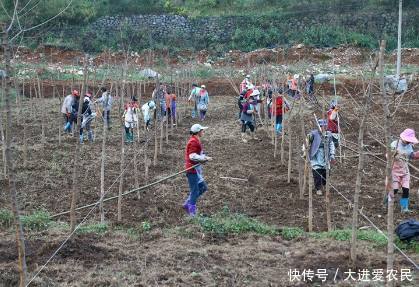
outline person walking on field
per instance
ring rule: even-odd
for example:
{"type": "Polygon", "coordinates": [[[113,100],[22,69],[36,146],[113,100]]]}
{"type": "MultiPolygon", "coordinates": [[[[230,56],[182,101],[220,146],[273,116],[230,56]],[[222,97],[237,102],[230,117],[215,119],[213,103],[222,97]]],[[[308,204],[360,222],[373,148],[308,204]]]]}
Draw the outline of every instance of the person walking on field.
{"type": "Polygon", "coordinates": [[[339,120],[338,111],[339,113],[339,108],[337,104],[336,100],[333,100],[330,105],[330,107],[327,113],[327,131],[331,132],[332,138],[336,149],[339,145],[340,141],[339,120]]]}
{"type": "Polygon", "coordinates": [[[327,121],[323,119],[318,120],[318,125],[321,130],[317,129],[310,132],[307,136],[306,141],[308,149],[308,153],[313,175],[314,183],[317,195],[322,195],[322,187],[326,185],[326,169],[329,168],[330,170],[330,163],[335,164],[335,147],[331,138],[330,132],[325,132],[325,128],[327,124],[327,121]],[[326,162],[326,158],[325,145],[328,145],[328,156],[329,162],[326,162]]]}
{"type": "Polygon", "coordinates": [[[207,109],[208,111],[209,98],[207,90],[205,85],[202,85],[199,94],[197,107],[199,111],[200,116],[200,120],[203,121],[205,120],[207,109]]]}
{"type": "Polygon", "coordinates": [[[79,97],[79,93],[77,90],[73,90],[71,94],[66,96],[63,102],[61,109],[61,113],[63,114],[64,124],[64,132],[69,133],[71,132],[72,123],[71,119],[72,109],[73,104],[75,101],[75,99],[79,97]]]}
{"type": "Polygon", "coordinates": [[[289,109],[289,105],[285,98],[283,96],[281,91],[280,95],[276,98],[275,103],[271,105],[271,112],[270,112],[275,118],[275,130],[277,134],[281,134],[282,130],[283,112],[287,112],[289,109]],[[285,105],[284,107],[282,106],[285,105]]]}
{"type": "Polygon", "coordinates": [[[192,90],[190,95],[188,99],[188,103],[192,103],[192,108],[191,117],[194,118],[196,117],[198,113],[197,106],[198,96],[199,98],[201,88],[199,88],[197,84],[193,83],[192,86],[192,90]]]}
{"type": "Polygon", "coordinates": [[[113,100],[112,96],[107,90],[105,87],[102,87],[100,91],[102,92],[102,93],[101,97],[96,100],[95,103],[101,103],[103,108],[102,115],[104,122],[105,126],[110,130],[111,128],[111,124],[110,113],[112,108],[113,100]]]}
{"type": "Polygon", "coordinates": [[[132,96],[130,101],[129,103],[125,105],[125,108],[123,116],[124,117],[125,139],[125,143],[132,143],[134,140],[134,127],[135,129],[138,123],[138,118],[139,106],[137,100],[135,96],[132,96]]]}
{"type": "Polygon", "coordinates": [[[141,108],[146,129],[147,130],[149,130],[149,127],[151,123],[151,114],[155,111],[156,107],[155,102],[152,100],[151,100],[145,104],[141,107],[141,108]]]}
{"type": "Polygon", "coordinates": [[[84,101],[82,107],[82,121],[80,131],[80,143],[82,144],[84,140],[84,136],[83,135],[85,130],[87,131],[88,135],[88,139],[91,144],[94,140],[94,137],[93,132],[91,128],[91,123],[96,116],[92,109],[92,94],[89,92],[87,92],[84,98],[84,101]]]}
{"type": "Polygon", "coordinates": [[[246,101],[243,105],[242,111],[240,119],[242,123],[241,133],[242,141],[247,144],[246,133],[247,128],[249,128],[251,132],[252,136],[252,139],[257,140],[255,128],[255,118],[256,110],[254,98],[253,96],[249,96],[246,101]]]}
{"type": "Polygon", "coordinates": [[[207,191],[208,187],[203,177],[203,171],[202,164],[213,159],[205,155],[203,150],[203,146],[201,140],[207,127],[204,127],[198,124],[195,124],[191,127],[190,132],[191,136],[186,146],[185,153],[185,168],[187,169],[186,174],[188,181],[190,191],[188,197],[184,203],[183,207],[188,214],[192,217],[196,215],[196,207],[197,201],[200,196],[207,191]],[[198,166],[194,167],[196,164],[200,164],[198,166]]]}
{"type": "Polygon", "coordinates": [[[412,129],[405,129],[400,135],[399,139],[392,142],[391,147],[394,153],[394,160],[392,168],[392,185],[394,194],[398,193],[400,186],[402,189],[402,197],[400,201],[401,212],[410,212],[409,207],[410,172],[408,164],[409,160],[415,160],[419,159],[419,151],[414,152],[413,145],[418,144],[419,142],[415,135],[415,131],[412,129]]]}

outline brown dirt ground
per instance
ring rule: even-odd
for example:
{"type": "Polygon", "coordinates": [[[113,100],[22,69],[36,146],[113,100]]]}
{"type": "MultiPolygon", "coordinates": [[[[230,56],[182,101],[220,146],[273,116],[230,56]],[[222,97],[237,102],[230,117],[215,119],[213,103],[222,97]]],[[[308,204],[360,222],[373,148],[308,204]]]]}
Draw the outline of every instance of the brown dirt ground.
{"type": "MultiPolygon", "coordinates": [[[[153,224],[152,232],[135,239],[116,231],[102,236],[92,235],[76,235],[41,274],[34,286],[227,286],[299,286],[288,281],[287,272],[290,268],[326,268],[331,275],[336,269],[349,270],[349,243],[305,238],[288,242],[280,237],[266,237],[253,235],[233,236],[221,238],[204,234],[190,225],[181,207],[182,202],[187,194],[187,182],[183,175],[143,192],[139,200],[135,194],[123,199],[123,226],[135,226],[145,220],[153,224]]],[[[215,159],[205,167],[205,174],[210,190],[199,202],[199,211],[208,214],[213,214],[227,205],[232,212],[244,213],[263,222],[279,226],[293,226],[307,229],[308,197],[300,200],[298,194],[298,171],[294,163],[291,182],[287,184],[287,167],[273,157],[273,147],[266,131],[259,127],[260,141],[241,142],[235,97],[228,96],[227,84],[224,89],[214,90],[206,123],[210,127],[203,141],[206,152],[215,159]],[[246,184],[223,180],[219,176],[227,176],[252,179],[246,184]]],[[[62,146],[58,146],[58,126],[62,124],[59,112],[60,99],[47,99],[47,143],[43,148],[40,142],[40,124],[41,108],[39,99],[27,99],[20,105],[21,111],[15,114],[15,130],[22,130],[22,114],[29,124],[29,166],[24,168],[22,162],[22,131],[14,137],[17,160],[17,184],[21,208],[27,213],[44,208],[55,214],[69,209],[71,194],[71,163],[75,142],[71,136],[63,137],[62,146]]],[[[150,166],[150,182],[183,169],[183,149],[188,137],[188,129],[194,121],[187,115],[182,97],[179,103],[182,120],[169,136],[169,145],[165,144],[156,166],[150,166]]],[[[386,217],[382,202],[384,165],[369,156],[366,160],[360,205],[366,214],[382,229],[386,230],[386,217]]],[[[78,205],[94,202],[98,199],[100,178],[101,124],[96,119],[96,143],[84,145],[82,151],[83,160],[79,172],[80,191],[78,205]]],[[[64,238],[64,233],[45,232],[27,236],[29,272],[33,272],[42,265],[64,238]]],[[[120,172],[120,133],[116,108],[113,117],[114,121],[107,152],[105,185],[110,188],[108,195],[118,194],[118,183],[111,185],[120,172]]],[[[15,254],[13,234],[2,230],[0,234],[0,262],[1,278],[5,286],[12,286],[16,280],[15,254]]],[[[332,184],[347,197],[352,198],[357,158],[351,157],[338,164],[333,171],[332,184]]],[[[357,142],[358,110],[349,96],[342,99],[343,131],[347,141],[357,142]]],[[[350,228],[352,211],[348,205],[336,192],[332,191],[332,215],[334,228],[350,228]]],[[[385,252],[361,243],[359,268],[385,268],[385,252]]],[[[394,135],[409,126],[419,131],[419,115],[417,106],[411,106],[409,112],[404,105],[396,115],[393,128],[394,135]]],[[[314,231],[326,231],[325,201],[323,197],[314,196],[314,231]]],[[[383,123],[379,97],[375,96],[369,119],[370,132],[382,138],[383,133],[373,120],[383,123]]],[[[395,209],[396,223],[407,218],[418,218],[418,202],[415,193],[419,186],[417,181],[413,179],[411,202],[414,213],[408,216],[400,214],[399,207],[395,209]]],[[[116,201],[105,204],[106,217],[109,222],[116,222],[116,201]]],[[[135,185],[131,166],[124,179],[124,190],[129,190],[135,185]]],[[[368,149],[374,152],[384,152],[380,146],[367,137],[368,149]]],[[[138,151],[140,147],[128,146],[126,150],[128,160],[132,159],[134,150],[138,151]]],[[[396,267],[412,267],[401,257],[397,256],[396,267]]],[[[339,283],[328,282],[327,286],[350,286],[339,278],[339,283]]],[[[8,206],[8,198],[1,192],[0,206],[8,206]]],[[[305,120],[306,131],[314,127],[308,115],[305,120]]],[[[299,134],[299,123],[294,121],[292,125],[293,134],[299,134]]],[[[151,141],[146,153],[152,158],[154,141],[151,141]]],[[[146,183],[140,161],[140,184],[146,183]]],[[[293,161],[296,162],[298,143],[293,151],[293,161]]],[[[325,94],[329,95],[330,86],[324,85],[325,94]]],[[[79,221],[86,211],[77,212],[79,221]]],[[[0,181],[1,190],[5,190],[5,181],[0,181]]],[[[414,90],[411,102],[417,104],[414,90]]],[[[68,216],[60,216],[58,220],[67,221],[68,216]]],[[[96,211],[91,220],[99,220],[96,211]]],[[[418,254],[409,254],[418,262],[418,254]]],[[[348,80],[349,89],[357,90],[348,80]]],[[[346,150],[345,155],[354,155],[351,151],[346,150]]],[[[360,226],[369,225],[361,219],[360,226]]],[[[289,152],[285,144],[285,156],[289,152]]],[[[359,96],[354,99],[361,102],[359,96]]]]}

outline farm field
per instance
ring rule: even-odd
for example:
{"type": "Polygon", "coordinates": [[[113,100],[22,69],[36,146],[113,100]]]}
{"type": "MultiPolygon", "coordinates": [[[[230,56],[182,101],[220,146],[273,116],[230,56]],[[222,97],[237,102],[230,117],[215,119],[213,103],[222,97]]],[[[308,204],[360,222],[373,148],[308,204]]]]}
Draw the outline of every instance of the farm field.
{"type": "MultiPolygon", "coordinates": [[[[333,231],[327,232],[325,197],[313,194],[313,232],[308,232],[308,187],[301,199],[299,188],[302,138],[300,114],[306,133],[316,128],[313,113],[320,117],[330,101],[335,98],[333,81],[316,85],[316,104],[304,97],[300,100],[287,99],[293,104],[283,144],[283,159],[281,163],[281,137],[275,157],[271,126],[266,118],[257,127],[258,140],[241,141],[236,92],[233,85],[238,87],[244,71],[254,71],[259,84],[265,79],[285,79],[282,71],[269,68],[275,65],[280,69],[286,59],[270,58],[263,52],[238,56],[230,66],[226,62],[212,63],[211,72],[197,74],[189,68],[172,82],[166,71],[172,69],[183,70],[186,66],[174,59],[162,73],[165,82],[174,85],[178,93],[179,123],[175,126],[164,127],[161,138],[158,124],[146,133],[141,127],[138,142],[124,146],[124,170],[122,190],[129,191],[184,170],[184,151],[191,125],[199,121],[190,117],[190,107],[186,101],[192,81],[206,85],[211,97],[207,117],[202,124],[209,127],[203,138],[204,151],[214,159],[204,165],[204,176],[208,184],[208,191],[198,202],[198,217],[189,218],[181,206],[188,194],[188,184],[184,173],[143,190],[124,196],[122,200],[122,221],[117,221],[117,199],[104,203],[106,223],[100,224],[99,209],[90,207],[76,212],[78,223],[86,220],[29,286],[345,286],[382,286],[384,281],[347,280],[349,270],[386,269],[386,239],[360,216],[358,260],[354,266],[350,260],[350,242],[352,218],[352,207],[343,197],[353,200],[358,161],[357,146],[360,115],[363,104],[363,78],[351,71],[368,74],[368,53],[355,53],[350,49],[341,53],[353,60],[338,76],[336,86],[342,118],[342,132],[345,138],[341,154],[331,172],[331,209],[333,231]],[[313,281],[291,278],[289,271],[326,269],[327,281],[314,276],[313,281]],[[158,138],[157,162],[153,163],[156,134],[158,138]],[[135,179],[134,160],[139,170],[135,179]],[[292,166],[288,183],[288,162],[292,166]],[[149,168],[145,177],[145,163],[149,168]]],[[[70,209],[74,152],[78,137],[62,134],[61,102],[72,86],[82,86],[81,77],[45,79],[46,70],[35,70],[28,73],[42,78],[26,78],[27,86],[18,85],[18,96],[13,103],[12,146],[16,167],[16,182],[20,207],[27,218],[25,222],[26,257],[30,279],[44,265],[70,233],[68,214],[57,215],[70,209]],[[42,82],[42,96],[35,94],[35,86],[42,82]]],[[[374,156],[365,156],[359,209],[380,229],[386,232],[387,225],[386,209],[383,205],[385,162],[385,149],[378,141],[384,142],[384,127],[383,99],[379,93],[378,76],[372,83],[372,106],[368,114],[365,138],[366,152],[374,156]]],[[[105,197],[117,196],[120,189],[121,161],[121,95],[126,98],[134,93],[142,105],[150,98],[156,82],[142,79],[125,82],[104,77],[102,82],[95,76],[88,79],[89,90],[97,91],[100,86],[113,87],[116,98],[112,116],[112,127],[107,136],[105,166],[105,197]]],[[[77,183],[77,207],[96,203],[100,196],[100,179],[103,125],[99,116],[94,122],[95,142],[82,144],[77,183]]],[[[411,57],[406,61],[409,90],[401,97],[393,96],[392,134],[396,138],[407,126],[419,132],[418,64],[417,49],[403,51],[411,57]]],[[[14,231],[7,220],[7,214],[0,213],[0,286],[14,286],[18,285],[17,256],[14,231]]],[[[332,60],[336,64],[334,56],[320,57],[313,63],[312,51],[306,51],[289,61],[287,69],[306,74],[305,68],[330,70],[332,60]]],[[[412,213],[402,214],[397,201],[394,210],[395,225],[406,219],[419,217],[419,180],[412,179],[410,196],[412,213]]],[[[408,260],[395,250],[395,270],[410,269],[413,275],[412,280],[399,281],[396,286],[417,286],[419,282],[417,272],[408,260]]],[[[398,246],[415,262],[419,262],[419,246],[397,242],[398,246]]],[[[9,206],[9,198],[5,191],[7,182],[2,174],[0,185],[0,209],[9,206]]],[[[22,66],[38,60],[27,54],[22,66]]],[[[105,67],[106,61],[98,57],[95,65],[105,67]]],[[[47,62],[47,68],[64,59],[47,62]]],[[[387,64],[395,58],[387,55],[387,64]]],[[[74,64],[71,54],[67,64],[74,64]]],[[[418,171],[412,171],[412,175],[419,177],[418,171]]]]}

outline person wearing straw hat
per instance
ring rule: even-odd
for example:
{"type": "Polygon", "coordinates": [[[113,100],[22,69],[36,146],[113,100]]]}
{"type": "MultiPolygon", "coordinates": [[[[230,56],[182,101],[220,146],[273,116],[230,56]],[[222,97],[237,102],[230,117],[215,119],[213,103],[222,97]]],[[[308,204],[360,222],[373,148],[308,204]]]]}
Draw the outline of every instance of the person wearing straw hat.
{"type": "Polygon", "coordinates": [[[185,153],[185,162],[186,174],[188,181],[190,191],[188,197],[184,203],[183,207],[188,214],[192,217],[196,215],[196,204],[198,199],[202,194],[206,192],[208,188],[203,176],[202,164],[213,159],[205,155],[203,150],[203,146],[201,142],[204,132],[208,127],[204,127],[199,124],[195,124],[191,126],[190,132],[191,136],[186,146],[185,153]],[[194,165],[199,164],[198,167],[194,165]]]}
{"type": "Polygon", "coordinates": [[[338,117],[339,108],[336,100],[332,100],[328,111],[327,114],[327,130],[331,133],[335,148],[338,148],[340,140],[339,121],[339,115],[338,117]]]}
{"type": "Polygon", "coordinates": [[[308,149],[309,154],[309,158],[312,169],[314,183],[317,195],[322,195],[322,187],[326,185],[326,168],[330,168],[330,163],[335,164],[335,147],[332,140],[329,132],[325,132],[325,128],[328,122],[324,119],[319,119],[317,123],[319,129],[312,130],[307,136],[306,141],[308,149]],[[328,144],[328,153],[329,163],[326,162],[326,158],[325,145],[328,144]],[[327,136],[322,136],[325,134],[327,136]]]}
{"type": "Polygon", "coordinates": [[[200,120],[203,121],[205,120],[207,109],[208,111],[209,98],[207,90],[205,85],[201,85],[201,89],[198,96],[197,105],[197,109],[199,110],[200,120]]]}
{"type": "Polygon", "coordinates": [[[414,151],[412,146],[419,143],[417,138],[413,129],[408,128],[403,131],[400,135],[399,139],[392,142],[391,144],[391,148],[394,152],[394,160],[392,168],[392,185],[394,194],[396,195],[401,185],[402,191],[402,196],[400,200],[400,206],[402,212],[410,212],[409,207],[410,173],[408,163],[409,160],[414,160],[419,159],[419,151],[415,152],[414,151]]]}

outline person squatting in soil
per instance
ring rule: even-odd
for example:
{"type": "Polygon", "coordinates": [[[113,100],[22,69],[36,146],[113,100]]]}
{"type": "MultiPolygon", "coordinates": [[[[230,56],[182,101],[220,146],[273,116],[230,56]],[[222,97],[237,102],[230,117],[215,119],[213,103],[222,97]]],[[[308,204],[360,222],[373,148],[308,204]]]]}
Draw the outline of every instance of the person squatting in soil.
{"type": "Polygon", "coordinates": [[[201,85],[201,89],[198,96],[197,104],[197,108],[199,112],[200,120],[203,121],[205,120],[207,109],[208,111],[209,98],[207,90],[205,85],[201,85]]]}
{"type": "Polygon", "coordinates": [[[410,212],[409,207],[410,172],[408,164],[409,160],[415,160],[419,159],[419,151],[414,152],[413,145],[418,144],[419,142],[415,135],[415,131],[412,129],[406,129],[400,134],[400,138],[396,140],[391,143],[391,148],[394,153],[394,160],[392,168],[392,186],[394,194],[398,193],[400,186],[402,187],[402,197],[400,201],[401,212],[410,212]]]}
{"type": "Polygon", "coordinates": [[[335,99],[331,101],[329,109],[327,113],[327,130],[331,133],[333,141],[336,149],[339,146],[340,140],[339,119],[338,112],[339,112],[339,108],[335,99]]]}
{"type": "Polygon", "coordinates": [[[84,131],[86,130],[88,134],[88,139],[91,144],[94,140],[93,130],[91,128],[91,123],[96,116],[96,113],[94,113],[92,107],[93,103],[91,97],[92,99],[92,93],[88,92],[87,92],[84,98],[84,101],[82,107],[82,121],[80,131],[80,143],[82,144],[84,140],[84,131]]]}
{"type": "Polygon", "coordinates": [[[271,108],[270,113],[271,114],[275,117],[275,130],[277,134],[281,134],[282,130],[283,112],[284,111],[285,112],[289,111],[290,108],[288,103],[284,97],[282,93],[282,90],[278,90],[279,94],[277,98],[276,96],[275,104],[271,104],[271,108]]]}
{"type": "Polygon", "coordinates": [[[201,88],[200,89],[196,83],[193,83],[191,93],[188,99],[188,103],[191,103],[192,105],[191,117],[194,118],[196,117],[198,113],[197,106],[198,98],[200,94],[201,88]]]}
{"type": "Polygon", "coordinates": [[[111,129],[111,122],[110,115],[112,107],[113,101],[112,95],[109,93],[105,87],[102,87],[100,91],[102,92],[101,97],[100,97],[94,102],[97,103],[101,103],[103,111],[102,110],[102,115],[105,126],[109,129],[111,129]]]}
{"type": "Polygon", "coordinates": [[[208,187],[203,177],[203,172],[202,163],[213,160],[212,158],[205,155],[203,150],[203,146],[201,140],[207,127],[204,127],[198,124],[195,124],[191,127],[190,132],[191,136],[186,146],[185,153],[185,168],[187,169],[186,174],[188,181],[190,191],[188,197],[184,203],[183,207],[187,213],[191,216],[196,216],[196,207],[197,201],[200,196],[207,191],[208,187]],[[195,164],[201,164],[193,168],[192,168],[195,164]]]}
{"type": "Polygon", "coordinates": [[[132,143],[134,140],[134,127],[135,129],[138,123],[138,117],[139,107],[138,102],[135,96],[132,96],[130,102],[125,105],[124,113],[123,115],[124,119],[125,137],[125,143],[132,143]]]}
{"type": "Polygon", "coordinates": [[[156,108],[155,102],[152,100],[150,100],[141,107],[142,112],[146,130],[149,130],[151,122],[151,115],[153,112],[153,115],[156,108]]]}
{"type": "Polygon", "coordinates": [[[308,134],[306,138],[306,142],[308,149],[308,153],[310,162],[312,169],[313,176],[315,188],[318,195],[322,195],[322,187],[326,185],[326,168],[330,168],[330,163],[335,164],[335,147],[332,140],[330,132],[324,131],[327,124],[327,121],[323,119],[318,120],[318,125],[321,130],[317,129],[313,130],[308,134]],[[326,163],[325,145],[328,144],[328,155],[329,163],[326,163]]]}
{"type": "Polygon", "coordinates": [[[76,98],[79,98],[79,93],[77,90],[73,90],[71,94],[66,96],[64,99],[61,109],[61,113],[63,114],[64,124],[64,131],[65,133],[69,133],[71,132],[72,124],[71,115],[72,117],[72,108],[73,104],[76,100],[76,98]]]}
{"type": "Polygon", "coordinates": [[[243,107],[240,119],[242,123],[241,132],[242,141],[247,144],[246,133],[247,128],[249,128],[251,132],[253,140],[259,140],[256,136],[255,123],[255,119],[256,109],[255,104],[256,104],[253,96],[249,96],[246,101],[243,105],[243,107]]]}

